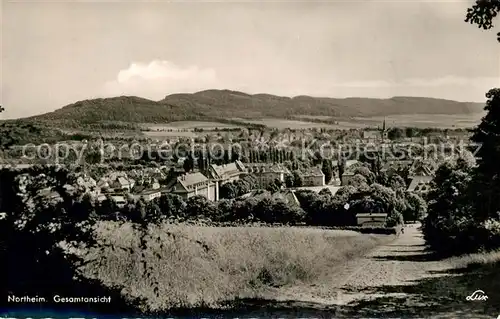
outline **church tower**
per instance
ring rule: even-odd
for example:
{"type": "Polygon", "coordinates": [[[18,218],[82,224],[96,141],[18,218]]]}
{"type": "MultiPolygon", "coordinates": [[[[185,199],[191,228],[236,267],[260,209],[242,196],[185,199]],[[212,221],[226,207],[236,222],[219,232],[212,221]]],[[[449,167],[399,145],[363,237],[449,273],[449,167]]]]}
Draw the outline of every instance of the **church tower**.
{"type": "Polygon", "coordinates": [[[386,131],[386,120],[384,116],[383,124],[381,132],[381,139],[382,143],[385,143],[386,131]]]}

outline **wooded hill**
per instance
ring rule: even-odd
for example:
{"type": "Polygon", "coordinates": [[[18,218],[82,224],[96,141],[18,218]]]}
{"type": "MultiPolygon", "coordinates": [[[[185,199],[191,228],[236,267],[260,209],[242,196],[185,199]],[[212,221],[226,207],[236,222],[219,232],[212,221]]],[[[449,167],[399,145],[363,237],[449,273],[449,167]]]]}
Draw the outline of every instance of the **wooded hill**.
{"type": "Polygon", "coordinates": [[[256,94],[252,95],[240,92],[225,90],[208,90],[190,94],[172,94],[159,101],[155,101],[133,96],[125,96],[78,101],[52,112],[28,118],[26,119],[47,122],[87,124],[109,121],[130,123],[151,122],[161,123],[185,120],[229,120],[233,118],[249,119],[272,118],[292,119],[303,116],[333,117],[338,118],[363,117],[414,114],[472,114],[482,111],[484,105],[480,103],[457,102],[449,100],[418,97],[395,97],[388,99],[358,98],[347,98],[343,99],[312,97],[308,96],[286,97],[264,94],[256,94]]]}

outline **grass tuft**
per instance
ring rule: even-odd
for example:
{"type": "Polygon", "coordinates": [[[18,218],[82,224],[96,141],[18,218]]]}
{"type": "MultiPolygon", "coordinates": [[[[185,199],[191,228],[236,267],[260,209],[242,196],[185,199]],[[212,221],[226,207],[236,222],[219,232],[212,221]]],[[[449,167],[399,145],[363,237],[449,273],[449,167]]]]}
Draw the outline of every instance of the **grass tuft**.
{"type": "Polygon", "coordinates": [[[170,309],[203,307],[216,308],[239,298],[259,298],[270,288],[319,281],[345,262],[346,258],[362,255],[382,242],[388,240],[391,236],[364,234],[352,231],[286,227],[272,228],[246,227],[205,227],[186,225],[173,225],[149,226],[146,250],[140,249],[140,233],[128,223],[103,222],[99,226],[97,232],[104,246],[88,252],[88,258],[98,258],[100,263],[95,262],[87,264],[82,270],[86,277],[100,280],[106,287],[121,287],[124,295],[130,300],[144,299],[141,310],[149,312],[165,311],[170,309]]]}

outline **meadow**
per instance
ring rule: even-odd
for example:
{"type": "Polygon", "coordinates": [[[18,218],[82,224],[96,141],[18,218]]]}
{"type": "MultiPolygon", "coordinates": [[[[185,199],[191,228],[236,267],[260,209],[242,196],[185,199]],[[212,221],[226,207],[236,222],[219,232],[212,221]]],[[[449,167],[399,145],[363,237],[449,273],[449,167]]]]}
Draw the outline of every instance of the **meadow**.
{"type": "Polygon", "coordinates": [[[171,122],[163,124],[153,123],[142,123],[141,126],[148,129],[153,130],[194,130],[195,128],[199,128],[208,130],[212,130],[216,128],[220,129],[225,128],[234,128],[243,127],[240,125],[225,123],[216,122],[198,121],[177,121],[175,122],[171,122]]]}
{"type": "Polygon", "coordinates": [[[338,118],[322,116],[314,116],[296,115],[297,120],[277,119],[270,118],[255,120],[235,119],[243,122],[255,124],[261,124],[271,128],[284,129],[288,128],[295,129],[308,129],[315,128],[338,129],[356,129],[381,127],[385,119],[387,127],[406,127],[429,128],[455,129],[466,128],[471,128],[477,125],[485,114],[481,112],[482,113],[448,115],[442,114],[418,114],[392,115],[384,117],[366,117],[338,118]],[[322,123],[314,121],[334,121],[335,124],[322,123]]]}
{"type": "Polygon", "coordinates": [[[283,129],[288,129],[286,128],[295,129],[308,129],[317,128],[336,129],[340,129],[339,125],[331,124],[319,123],[300,120],[291,120],[275,118],[269,118],[252,120],[246,119],[235,118],[232,120],[235,120],[247,123],[264,125],[270,128],[283,129]]]}
{"type": "Polygon", "coordinates": [[[385,119],[387,127],[406,127],[429,128],[441,128],[446,129],[471,128],[477,125],[485,114],[483,112],[466,115],[463,114],[451,115],[438,114],[430,115],[425,114],[393,115],[385,117],[361,117],[354,119],[370,126],[380,125],[385,119]]]}
{"type": "Polygon", "coordinates": [[[197,136],[196,132],[190,131],[144,131],[142,132],[145,136],[153,138],[164,138],[183,137],[191,137],[193,138],[197,136]]]}
{"type": "MultiPolygon", "coordinates": [[[[462,114],[453,115],[437,114],[430,115],[428,114],[418,114],[392,115],[384,117],[367,117],[337,118],[326,116],[297,115],[295,120],[275,118],[251,119],[233,118],[232,120],[244,123],[262,125],[272,128],[281,129],[310,129],[314,128],[337,129],[356,129],[380,127],[385,119],[387,127],[405,127],[455,129],[473,127],[479,123],[484,114],[484,112],[466,115],[462,114]],[[332,123],[321,123],[321,121],[332,121],[332,123]]],[[[141,127],[151,130],[143,133],[147,136],[156,137],[182,136],[193,137],[192,131],[197,128],[207,130],[244,127],[244,125],[202,121],[179,121],[162,124],[148,123],[142,123],[141,127]]]]}
{"type": "Polygon", "coordinates": [[[130,300],[142,299],[141,311],[160,311],[169,309],[202,307],[217,308],[240,298],[260,298],[271,288],[318,282],[325,278],[348,259],[363,255],[369,250],[394,237],[385,235],[362,234],[352,231],[286,227],[212,227],[175,224],[149,225],[145,249],[141,248],[140,232],[129,223],[100,222],[96,232],[104,248],[91,250],[87,255],[88,260],[99,257],[100,261],[86,264],[81,270],[87,278],[97,279],[108,287],[122,287],[122,293],[130,300]]]}

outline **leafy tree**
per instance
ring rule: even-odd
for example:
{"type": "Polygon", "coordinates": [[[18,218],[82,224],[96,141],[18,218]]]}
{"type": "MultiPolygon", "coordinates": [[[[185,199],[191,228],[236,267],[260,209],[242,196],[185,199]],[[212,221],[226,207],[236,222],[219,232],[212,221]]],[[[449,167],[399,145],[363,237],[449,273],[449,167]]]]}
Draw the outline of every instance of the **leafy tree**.
{"type": "Polygon", "coordinates": [[[412,138],[416,136],[418,131],[417,130],[416,128],[412,127],[407,127],[405,130],[405,134],[407,138],[412,138]]]}
{"type": "Polygon", "coordinates": [[[427,212],[427,204],[423,198],[417,194],[410,192],[406,192],[406,206],[403,212],[403,216],[405,221],[417,221],[422,220],[427,212]]]}
{"type": "Polygon", "coordinates": [[[393,127],[395,128],[391,128],[388,132],[387,135],[390,140],[397,140],[403,138],[404,134],[403,130],[402,129],[398,127],[393,127]]]}
{"type": "Polygon", "coordinates": [[[147,212],[146,208],[147,204],[146,203],[142,198],[134,203],[131,203],[127,206],[128,210],[127,214],[129,218],[129,220],[135,223],[139,223],[147,221],[146,220],[146,216],[147,212]]]}
{"type": "Polygon", "coordinates": [[[320,195],[313,191],[306,190],[296,192],[296,195],[301,207],[304,211],[306,215],[305,219],[307,224],[312,225],[325,225],[324,217],[326,198],[320,195]]]}
{"type": "Polygon", "coordinates": [[[201,195],[197,195],[190,198],[186,201],[186,205],[185,209],[187,216],[192,218],[203,217],[211,219],[216,215],[216,207],[214,203],[210,201],[205,197],[201,195]]]}
{"type": "Polygon", "coordinates": [[[431,191],[427,194],[428,204],[428,213],[423,224],[423,229],[424,237],[433,250],[444,252],[451,252],[459,250],[468,251],[474,250],[472,241],[467,237],[475,223],[473,216],[472,204],[468,195],[471,179],[471,169],[459,170],[454,162],[448,161],[441,165],[438,169],[434,179],[431,184],[431,191]]]}
{"type": "Polygon", "coordinates": [[[162,194],[158,201],[158,205],[162,214],[165,218],[172,217],[170,216],[176,217],[183,216],[185,212],[185,208],[186,204],[183,199],[179,195],[166,193],[168,194],[162,194]]]}
{"type": "Polygon", "coordinates": [[[68,295],[76,294],[83,295],[88,294],[92,284],[87,285],[80,281],[81,277],[77,269],[85,262],[82,258],[72,252],[72,248],[87,249],[97,244],[94,239],[93,232],[96,220],[95,203],[91,198],[80,193],[66,191],[65,185],[71,185],[77,190],[76,176],[65,169],[57,168],[35,167],[31,169],[18,171],[4,169],[0,171],[0,211],[4,213],[0,221],[0,260],[4,261],[1,266],[3,274],[8,274],[0,289],[4,294],[33,295],[49,298],[55,294],[68,295]],[[55,191],[60,196],[58,200],[50,200],[39,191],[46,188],[55,191]]]}
{"type": "Polygon", "coordinates": [[[334,196],[334,199],[338,201],[343,203],[347,203],[353,199],[354,199],[356,194],[358,194],[358,190],[353,186],[347,185],[349,186],[343,186],[338,189],[334,196]]]}
{"type": "Polygon", "coordinates": [[[276,222],[275,213],[273,209],[274,200],[273,200],[271,196],[267,195],[262,197],[258,199],[258,203],[257,204],[254,208],[252,212],[252,214],[257,220],[268,223],[272,223],[276,222]]]}
{"type": "Polygon", "coordinates": [[[358,174],[357,174],[350,178],[345,186],[352,186],[356,188],[358,190],[365,190],[369,187],[367,179],[362,175],[358,174]]]}
{"type": "MultiPolygon", "coordinates": [[[[500,1],[496,0],[477,0],[475,4],[470,8],[467,11],[465,22],[469,22],[471,24],[476,24],[480,28],[487,30],[493,28],[493,19],[497,16],[500,11],[500,1]]],[[[497,35],[497,39],[500,43],[500,31],[497,35]]]]}
{"type": "Polygon", "coordinates": [[[333,171],[332,166],[330,160],[326,159],[325,158],[322,162],[322,167],[321,169],[323,173],[325,176],[325,183],[328,184],[331,180],[333,177],[333,171]]]}
{"type": "Polygon", "coordinates": [[[234,205],[235,207],[234,200],[228,199],[222,199],[217,202],[216,205],[217,214],[214,218],[214,221],[235,221],[234,205]]]}
{"type": "Polygon", "coordinates": [[[208,169],[208,163],[207,159],[203,153],[199,155],[197,159],[197,165],[200,171],[204,172],[205,171],[208,169]]]}
{"type": "Polygon", "coordinates": [[[391,189],[378,184],[373,184],[370,188],[369,196],[372,198],[377,205],[377,207],[380,212],[390,214],[393,210],[397,210],[399,204],[397,199],[396,192],[391,189]]]}
{"type": "Polygon", "coordinates": [[[457,161],[457,165],[458,169],[466,170],[470,168],[472,168],[476,166],[476,159],[472,153],[470,151],[466,150],[462,150],[458,155],[457,161]]]}
{"type": "Polygon", "coordinates": [[[477,162],[477,167],[474,173],[473,191],[475,194],[477,207],[476,211],[480,220],[485,220],[489,217],[499,218],[498,213],[500,209],[500,178],[500,150],[497,145],[500,145],[500,89],[492,89],[486,95],[487,99],[485,110],[487,113],[480,123],[473,131],[472,141],[482,144],[477,154],[479,158],[477,162]]]}
{"type": "Polygon", "coordinates": [[[399,225],[404,225],[404,219],[403,214],[397,211],[392,211],[387,217],[386,223],[386,227],[393,227],[399,225]]]}
{"type": "Polygon", "coordinates": [[[366,181],[367,184],[370,185],[375,182],[375,174],[370,171],[370,169],[364,166],[359,166],[361,167],[358,167],[353,170],[354,174],[358,174],[364,177],[365,177],[366,181]]]}
{"type": "Polygon", "coordinates": [[[233,199],[239,196],[240,195],[239,192],[238,188],[231,182],[230,183],[226,183],[220,187],[220,193],[219,197],[221,198],[228,199],[233,199]]]}
{"type": "Polygon", "coordinates": [[[337,169],[339,176],[339,178],[343,178],[342,177],[345,171],[345,162],[343,158],[340,158],[338,161],[337,165],[337,169]]]}
{"type": "Polygon", "coordinates": [[[283,182],[279,179],[275,179],[274,181],[270,183],[266,189],[268,191],[272,193],[278,192],[281,188],[283,186],[283,182]]]}
{"type": "Polygon", "coordinates": [[[295,185],[294,176],[292,174],[286,174],[285,177],[285,184],[287,188],[295,187],[293,186],[295,185]]]}
{"type": "Polygon", "coordinates": [[[388,179],[387,184],[387,186],[394,190],[405,189],[406,189],[406,185],[405,181],[400,175],[396,174],[392,174],[388,179]]]}
{"type": "Polygon", "coordinates": [[[248,193],[258,187],[258,182],[255,176],[253,175],[246,175],[245,177],[241,179],[234,182],[234,184],[236,187],[238,191],[238,196],[248,193]]]}
{"type": "Polygon", "coordinates": [[[303,178],[300,172],[301,171],[296,170],[292,172],[294,183],[293,187],[302,187],[303,185],[303,178]]]}
{"type": "Polygon", "coordinates": [[[194,168],[195,162],[194,158],[192,154],[189,154],[185,159],[183,165],[183,169],[184,167],[185,172],[189,172],[193,170],[194,168]]]}
{"type": "Polygon", "coordinates": [[[318,194],[322,196],[327,195],[331,195],[331,191],[327,188],[325,188],[321,190],[318,194]]]}
{"type": "Polygon", "coordinates": [[[233,207],[234,213],[234,221],[253,221],[255,220],[255,216],[253,215],[255,211],[255,208],[259,202],[257,198],[253,197],[251,197],[244,200],[236,200],[233,207]]]}
{"type": "Polygon", "coordinates": [[[297,170],[296,170],[291,173],[293,174],[287,174],[285,177],[285,183],[286,187],[299,187],[303,186],[303,178],[299,171],[297,170]]]}

